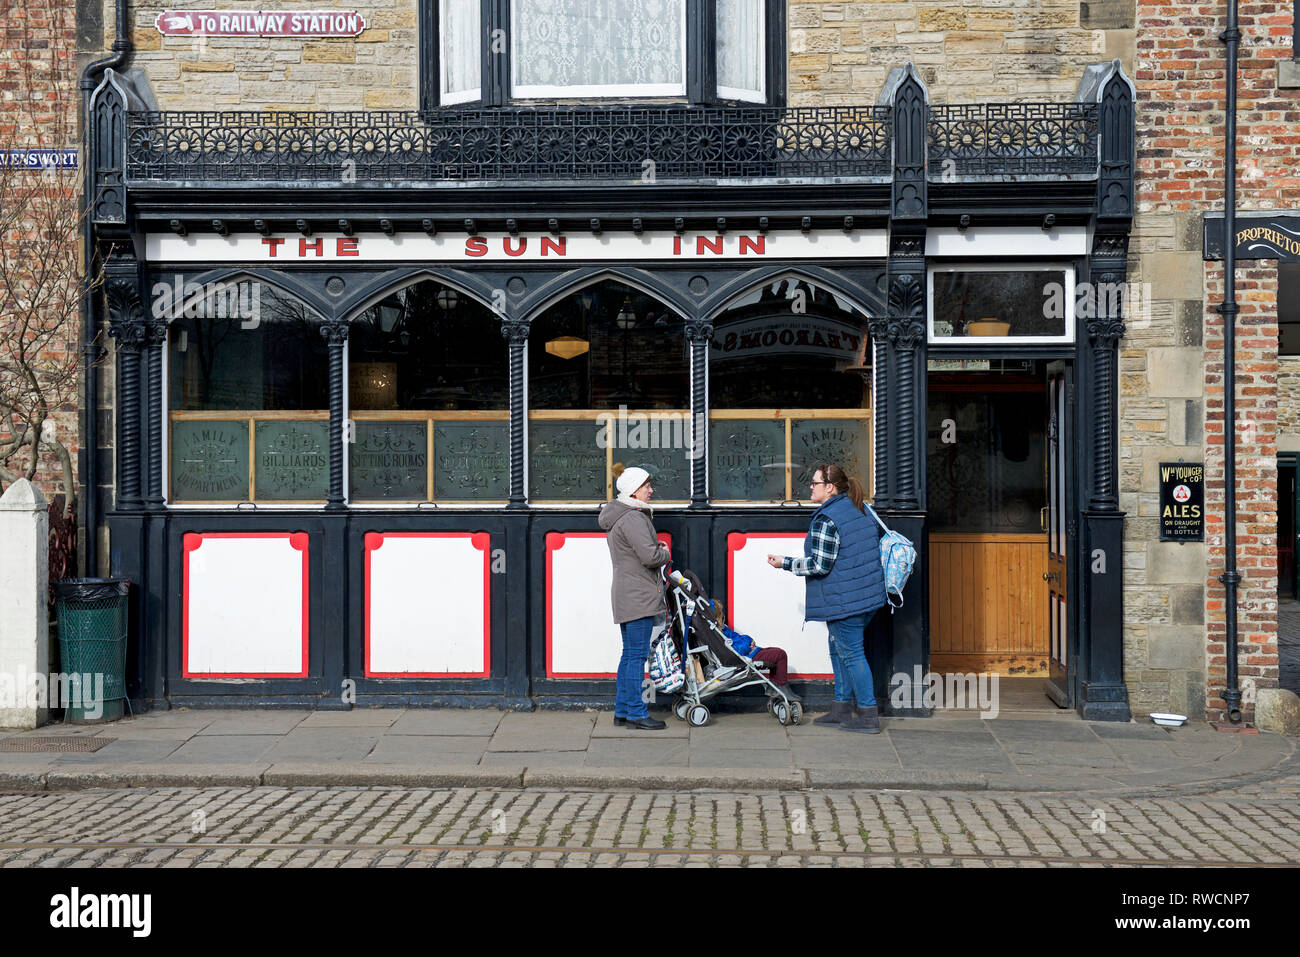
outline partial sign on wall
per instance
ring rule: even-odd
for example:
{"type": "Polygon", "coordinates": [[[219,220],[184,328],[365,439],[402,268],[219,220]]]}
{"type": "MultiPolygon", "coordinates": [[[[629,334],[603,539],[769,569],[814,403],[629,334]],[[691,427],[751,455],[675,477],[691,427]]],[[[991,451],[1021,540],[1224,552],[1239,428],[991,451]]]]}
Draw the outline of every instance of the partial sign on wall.
{"type": "MultiPolygon", "coordinates": [[[[1288,214],[1289,211],[1238,213],[1235,225],[1235,258],[1241,260],[1256,260],[1271,259],[1283,262],[1300,262],[1300,215],[1288,214]]],[[[1205,213],[1204,224],[1203,259],[1221,261],[1225,254],[1223,213],[1205,213]]]]}
{"type": "Polygon", "coordinates": [[[164,36],[265,37],[293,37],[310,38],[355,37],[363,32],[367,25],[363,16],[355,11],[325,10],[286,11],[202,10],[165,10],[155,17],[155,28],[164,36]]]}

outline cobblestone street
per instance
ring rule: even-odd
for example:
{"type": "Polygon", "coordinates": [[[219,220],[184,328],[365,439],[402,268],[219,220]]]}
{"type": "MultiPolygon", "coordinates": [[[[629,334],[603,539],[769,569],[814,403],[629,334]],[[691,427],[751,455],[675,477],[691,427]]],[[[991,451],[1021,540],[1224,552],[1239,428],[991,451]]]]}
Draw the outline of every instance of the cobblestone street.
{"type": "Polygon", "coordinates": [[[468,866],[472,867],[701,866],[990,866],[1293,865],[1300,863],[1300,775],[1230,791],[1154,799],[1024,794],[860,791],[756,793],[363,788],[210,788],[124,789],[0,795],[0,866],[313,867],[468,866]]]}

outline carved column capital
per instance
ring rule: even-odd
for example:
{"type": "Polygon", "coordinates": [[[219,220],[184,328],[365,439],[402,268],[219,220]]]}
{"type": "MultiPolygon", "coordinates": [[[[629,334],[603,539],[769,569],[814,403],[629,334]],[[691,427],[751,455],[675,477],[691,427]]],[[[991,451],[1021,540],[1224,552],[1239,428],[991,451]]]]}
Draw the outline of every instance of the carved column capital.
{"type": "Polygon", "coordinates": [[[347,322],[334,321],[323,323],[320,327],[320,332],[329,347],[342,347],[348,340],[350,328],[347,322]]]}
{"type": "Polygon", "coordinates": [[[1122,317],[1097,317],[1086,320],[1085,327],[1087,336],[1095,348],[1114,349],[1127,330],[1122,317]]]}
{"type": "Polygon", "coordinates": [[[529,337],[530,323],[522,320],[507,320],[502,322],[501,331],[503,336],[511,346],[526,344],[529,337]]]}
{"type": "Polygon", "coordinates": [[[713,324],[703,321],[690,321],[686,324],[684,333],[686,340],[692,344],[701,342],[707,345],[713,339],[715,330],[713,324]]]}

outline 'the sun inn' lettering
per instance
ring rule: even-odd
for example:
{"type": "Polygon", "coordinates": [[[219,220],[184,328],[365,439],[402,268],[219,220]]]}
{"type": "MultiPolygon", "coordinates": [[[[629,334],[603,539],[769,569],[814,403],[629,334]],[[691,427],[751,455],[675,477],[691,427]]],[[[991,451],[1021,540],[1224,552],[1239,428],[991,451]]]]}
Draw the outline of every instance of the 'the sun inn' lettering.
{"type": "MultiPolygon", "coordinates": [[[[465,239],[461,252],[465,259],[489,258],[497,249],[507,257],[518,258],[532,254],[546,258],[552,257],[563,258],[570,255],[568,236],[506,236],[495,238],[472,236],[465,239]]],[[[286,259],[341,258],[361,257],[362,237],[325,237],[288,239],[281,237],[264,237],[260,240],[268,258],[286,259]]],[[[654,241],[671,242],[671,257],[694,258],[723,257],[727,254],[724,235],[687,237],[657,237],[654,241]]],[[[735,255],[766,256],[766,236],[740,236],[736,237],[735,255]]]]}

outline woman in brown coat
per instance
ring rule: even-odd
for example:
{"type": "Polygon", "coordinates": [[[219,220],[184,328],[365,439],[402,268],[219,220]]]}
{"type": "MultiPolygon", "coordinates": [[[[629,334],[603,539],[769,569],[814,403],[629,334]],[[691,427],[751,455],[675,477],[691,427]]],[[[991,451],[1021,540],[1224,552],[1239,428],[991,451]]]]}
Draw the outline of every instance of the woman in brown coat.
{"type": "Polygon", "coordinates": [[[602,507],[598,522],[606,534],[613,567],[612,590],[613,617],[622,630],[623,651],[617,674],[614,724],[646,730],[661,730],[666,724],[650,717],[647,704],[642,695],[644,672],[656,619],[662,620],[665,614],[664,593],[658,570],[669,560],[669,547],[658,541],[652,520],[649,500],[653,492],[648,471],[637,467],[623,469],[620,463],[614,467],[617,498],[602,507]]]}

